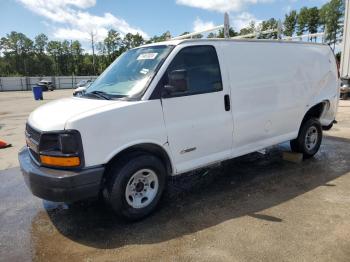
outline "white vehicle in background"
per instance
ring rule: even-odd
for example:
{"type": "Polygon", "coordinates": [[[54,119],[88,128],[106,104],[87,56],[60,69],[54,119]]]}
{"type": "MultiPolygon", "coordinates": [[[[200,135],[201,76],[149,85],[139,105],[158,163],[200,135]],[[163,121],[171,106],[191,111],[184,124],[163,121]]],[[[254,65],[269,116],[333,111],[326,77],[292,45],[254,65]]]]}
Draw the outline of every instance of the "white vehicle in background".
{"type": "Polygon", "coordinates": [[[111,207],[118,215],[131,220],[140,219],[154,210],[166,185],[166,177],[180,174],[252,152],[290,140],[291,149],[309,158],[316,154],[322,141],[322,128],[330,128],[335,118],[339,96],[339,88],[336,61],[332,51],[327,45],[286,41],[270,41],[211,39],[191,40],[176,40],[142,46],[128,51],[118,58],[89,88],[82,96],[62,99],[44,105],[32,112],[27,122],[26,133],[27,146],[19,152],[19,161],[26,182],[34,195],[44,199],[70,202],[102,194],[111,207]]]}
{"type": "Polygon", "coordinates": [[[54,91],[56,88],[51,81],[43,79],[43,80],[40,81],[36,84],[41,87],[42,87],[42,91],[54,91]]]}
{"type": "Polygon", "coordinates": [[[348,99],[350,92],[350,77],[348,76],[346,77],[345,77],[341,79],[342,81],[340,89],[340,98],[344,99],[344,100],[348,99]]]}
{"type": "Polygon", "coordinates": [[[86,80],[82,80],[80,81],[76,84],[76,88],[73,92],[73,96],[75,96],[82,95],[86,90],[92,83],[93,81],[90,79],[86,80]]]}

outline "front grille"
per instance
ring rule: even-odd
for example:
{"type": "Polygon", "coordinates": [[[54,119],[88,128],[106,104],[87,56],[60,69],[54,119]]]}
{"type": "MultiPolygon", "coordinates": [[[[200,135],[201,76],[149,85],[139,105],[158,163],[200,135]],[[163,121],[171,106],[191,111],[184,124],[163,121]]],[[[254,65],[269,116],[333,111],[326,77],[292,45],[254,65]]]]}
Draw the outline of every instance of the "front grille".
{"type": "Polygon", "coordinates": [[[26,124],[26,134],[27,138],[29,138],[37,144],[39,144],[40,140],[41,133],[33,128],[28,124],[26,124]]]}
{"type": "Polygon", "coordinates": [[[30,154],[32,157],[33,158],[39,163],[40,162],[40,158],[38,153],[37,153],[33,150],[30,148],[29,147],[30,153],[30,154]]]}
{"type": "Polygon", "coordinates": [[[30,154],[33,160],[40,162],[39,151],[39,146],[41,134],[40,132],[33,128],[28,124],[26,124],[26,128],[25,133],[27,145],[30,151],[30,154]]]}

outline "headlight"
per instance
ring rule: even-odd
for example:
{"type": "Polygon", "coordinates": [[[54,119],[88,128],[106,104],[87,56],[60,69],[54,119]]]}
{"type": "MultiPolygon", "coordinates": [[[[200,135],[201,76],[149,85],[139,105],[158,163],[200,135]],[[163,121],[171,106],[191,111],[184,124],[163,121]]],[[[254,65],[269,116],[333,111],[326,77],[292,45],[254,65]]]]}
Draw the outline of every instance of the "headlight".
{"type": "Polygon", "coordinates": [[[51,166],[56,167],[77,167],[82,166],[83,154],[82,146],[81,137],[79,132],[75,130],[70,130],[60,133],[45,133],[41,136],[39,148],[40,160],[43,165],[51,166]]]}

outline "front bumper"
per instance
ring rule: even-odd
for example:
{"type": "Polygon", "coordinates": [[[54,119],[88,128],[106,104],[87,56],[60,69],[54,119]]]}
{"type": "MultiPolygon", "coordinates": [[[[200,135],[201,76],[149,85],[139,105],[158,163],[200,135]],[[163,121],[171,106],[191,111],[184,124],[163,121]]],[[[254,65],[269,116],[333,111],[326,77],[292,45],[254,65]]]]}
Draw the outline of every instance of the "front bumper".
{"type": "Polygon", "coordinates": [[[96,197],[99,193],[101,186],[102,177],[104,172],[104,167],[99,167],[77,170],[61,170],[38,166],[31,158],[28,148],[26,147],[20,151],[18,156],[21,170],[26,184],[34,195],[40,198],[52,201],[61,202],[72,202],[92,197],[96,197]]]}

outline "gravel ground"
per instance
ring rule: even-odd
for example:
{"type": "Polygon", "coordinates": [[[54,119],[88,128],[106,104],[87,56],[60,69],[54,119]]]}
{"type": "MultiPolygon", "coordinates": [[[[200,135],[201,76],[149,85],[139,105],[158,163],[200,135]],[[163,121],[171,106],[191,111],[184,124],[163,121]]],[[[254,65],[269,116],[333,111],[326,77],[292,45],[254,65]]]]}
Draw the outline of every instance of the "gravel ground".
{"type": "Polygon", "coordinates": [[[24,144],[24,124],[29,113],[38,106],[51,100],[71,95],[71,90],[44,92],[45,101],[33,101],[31,92],[16,92],[0,93],[0,138],[12,143],[14,147],[0,150],[0,261],[270,261],[350,261],[350,119],[350,101],[341,101],[337,117],[338,123],[331,131],[326,132],[320,151],[313,159],[296,164],[281,160],[282,151],[289,150],[288,144],[282,144],[267,150],[266,154],[254,153],[226,162],[216,168],[190,173],[168,180],[168,189],[158,211],[144,220],[136,223],[126,223],[118,220],[103,204],[95,202],[83,202],[72,205],[43,201],[31,195],[25,186],[18,167],[17,152],[24,144]]]}

